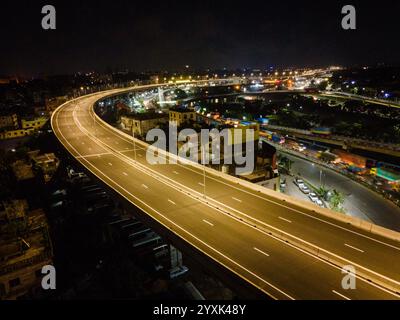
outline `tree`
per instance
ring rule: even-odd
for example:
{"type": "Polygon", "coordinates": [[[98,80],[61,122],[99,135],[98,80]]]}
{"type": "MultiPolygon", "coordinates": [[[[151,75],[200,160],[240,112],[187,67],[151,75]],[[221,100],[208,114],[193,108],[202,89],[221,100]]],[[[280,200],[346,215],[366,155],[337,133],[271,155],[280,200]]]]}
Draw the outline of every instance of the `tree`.
{"type": "Polygon", "coordinates": [[[325,91],[328,85],[328,81],[322,81],[317,85],[319,86],[317,86],[319,90],[324,91],[325,91]]]}
{"type": "Polygon", "coordinates": [[[289,173],[291,172],[291,169],[294,162],[295,161],[291,160],[285,156],[283,156],[280,160],[280,162],[283,168],[289,173]]]}
{"type": "Polygon", "coordinates": [[[342,213],[345,213],[343,206],[345,199],[345,198],[344,194],[336,190],[333,190],[330,198],[329,201],[330,206],[332,210],[342,213]]]}

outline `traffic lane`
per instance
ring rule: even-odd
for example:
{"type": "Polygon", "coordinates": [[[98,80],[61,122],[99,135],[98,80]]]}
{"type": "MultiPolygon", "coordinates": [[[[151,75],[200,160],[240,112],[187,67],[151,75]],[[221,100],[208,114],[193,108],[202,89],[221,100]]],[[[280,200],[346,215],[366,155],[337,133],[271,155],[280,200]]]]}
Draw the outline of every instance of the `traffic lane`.
{"type": "MultiPolygon", "coordinates": [[[[338,297],[332,297],[332,290],[337,289],[340,285],[343,276],[339,270],[262,233],[222,214],[187,196],[183,197],[175,192],[176,190],[169,187],[164,188],[160,186],[157,180],[149,183],[149,179],[140,176],[138,172],[131,166],[127,166],[114,156],[110,155],[88,160],[105,175],[114,181],[118,178],[118,183],[123,186],[137,197],[146,199],[156,211],[161,212],[185,230],[190,230],[191,235],[204,241],[219,252],[223,252],[228,264],[232,264],[232,260],[240,263],[243,268],[237,271],[249,270],[263,279],[260,284],[267,285],[264,280],[278,288],[285,288],[284,293],[289,282],[295,287],[288,289],[296,298],[307,299],[333,299],[338,297]],[[274,259],[268,259],[267,263],[259,263],[262,258],[268,258],[263,254],[259,257],[260,252],[255,250],[254,247],[267,254],[274,259]],[[135,179],[116,175],[121,169],[129,172],[135,179]],[[141,187],[141,183],[147,183],[146,188],[141,187]],[[104,163],[113,163],[113,166],[108,166],[104,163]]],[[[359,296],[365,299],[374,299],[378,298],[389,299],[394,297],[381,290],[369,285],[361,284],[358,289],[360,291],[359,296]]],[[[206,253],[210,247],[205,247],[206,253]]],[[[135,199],[130,198],[135,204],[135,199]]]]}
{"type": "MultiPolygon", "coordinates": [[[[338,254],[338,255],[342,255],[345,254],[345,257],[354,257],[354,253],[352,249],[344,245],[340,238],[337,239],[341,242],[339,243],[333,243],[329,242],[329,244],[332,244],[330,249],[323,246],[319,246],[321,247],[328,250],[332,251],[338,254]],[[339,251],[341,252],[337,252],[337,249],[339,245],[340,250],[339,251]]],[[[385,274],[386,272],[387,267],[386,263],[390,257],[389,254],[385,256],[384,251],[382,251],[378,250],[378,254],[382,252],[384,256],[383,257],[381,256],[379,261],[385,262],[383,267],[377,270],[375,266],[373,265],[369,265],[365,267],[370,268],[371,268],[381,273],[385,274]]],[[[317,229],[313,228],[311,228],[307,225],[306,224],[306,228],[309,232],[309,234],[316,233],[317,229]]],[[[259,206],[254,206],[251,208],[254,213],[254,211],[258,211],[261,209],[257,207],[259,206]]],[[[284,210],[278,213],[279,214],[278,218],[281,218],[282,213],[287,211],[286,208],[284,210]]],[[[277,222],[280,223],[280,228],[285,228],[286,226],[280,222],[281,219],[277,222]]],[[[298,235],[301,237],[303,236],[304,238],[304,231],[300,231],[298,235]]],[[[347,241],[350,242],[352,247],[354,247],[356,242],[352,241],[347,241]]],[[[397,272],[395,272],[394,275],[392,273],[391,277],[394,277],[399,276],[397,272]]],[[[214,190],[210,193],[217,192],[221,189],[218,188],[214,190]]],[[[316,238],[320,238],[320,234],[316,234],[315,236],[316,238]]],[[[357,263],[361,265],[364,263],[355,261],[357,263]]],[[[193,180],[191,179],[187,180],[185,182],[189,182],[193,180]]],[[[208,183],[207,187],[209,189],[211,185],[208,183]]],[[[360,258],[364,261],[365,257],[360,258]]],[[[327,228],[326,224],[324,227],[327,228]]],[[[286,220],[282,220],[285,221],[286,223],[286,220]]],[[[360,250],[364,251],[363,249],[360,250]]],[[[282,209],[282,207],[279,208],[282,209]]],[[[326,231],[329,232],[329,230],[326,231]]],[[[362,245],[361,248],[363,248],[362,245]]],[[[289,231],[292,232],[294,231],[289,231]]]]}
{"type": "MultiPolygon", "coordinates": [[[[225,248],[226,242],[222,236],[232,237],[238,239],[242,237],[234,232],[241,229],[239,224],[232,226],[228,232],[223,232],[211,233],[211,226],[207,223],[215,222],[217,214],[213,212],[207,216],[203,214],[209,210],[214,211],[210,208],[205,206],[199,202],[194,203],[192,199],[181,195],[172,190],[168,187],[163,187],[156,181],[150,181],[146,178],[142,179],[139,172],[133,167],[123,164],[119,166],[117,171],[117,164],[114,164],[114,170],[103,165],[105,161],[120,161],[112,156],[106,156],[104,160],[92,159],[89,160],[103,175],[113,180],[109,181],[113,187],[127,197],[130,201],[149,213],[149,207],[144,206],[131,195],[141,198],[146,198],[146,202],[150,203],[154,213],[150,215],[156,219],[161,221],[179,235],[182,235],[182,230],[175,225],[176,224],[185,230],[190,230],[190,232],[183,232],[183,238],[191,237],[191,242],[204,251],[210,254],[210,248],[204,244],[208,244],[214,246],[218,244],[217,251],[211,249],[211,256],[218,260],[223,259],[224,264],[232,268],[240,274],[243,274],[243,269],[232,263],[232,261],[218,254],[221,250],[225,253],[225,248]],[[125,178],[116,174],[121,169],[125,171],[129,176],[125,178]],[[119,186],[115,183],[115,179],[118,179],[118,184],[123,185],[128,192],[121,190],[119,186]],[[145,181],[147,188],[142,189],[137,187],[145,181]],[[163,213],[169,220],[156,214],[157,211],[163,213]],[[178,206],[166,201],[167,198],[180,205],[178,206]],[[203,239],[203,243],[199,243],[197,238],[203,239]]],[[[265,288],[269,292],[273,291],[273,295],[281,299],[288,299],[281,292],[269,287],[266,283],[262,282],[262,288],[265,288]]],[[[228,219],[222,219],[218,224],[218,228],[222,229],[228,219]]],[[[248,273],[247,278],[253,281],[260,279],[248,273]]],[[[236,249],[241,247],[244,243],[238,243],[236,249]]],[[[233,240],[230,237],[227,241],[233,240]]]]}
{"type": "Polygon", "coordinates": [[[99,154],[107,153],[109,151],[99,144],[93,141],[85,134],[78,128],[72,117],[73,108],[62,108],[55,116],[56,130],[64,144],[70,142],[74,147],[71,151],[74,156],[91,156],[99,154]]]}
{"type": "Polygon", "coordinates": [[[310,180],[317,185],[319,185],[319,169],[323,170],[324,176],[323,181],[326,185],[336,189],[342,192],[352,199],[347,199],[346,203],[348,207],[355,207],[359,209],[358,213],[377,224],[395,230],[400,231],[400,208],[394,204],[372,191],[349,178],[342,175],[331,170],[314,165],[312,163],[302,159],[285,154],[290,159],[294,161],[293,168],[293,172],[300,172],[308,180],[310,180]]]}
{"type": "MultiPolygon", "coordinates": [[[[370,246],[366,247],[364,241],[359,243],[350,239],[346,242],[340,233],[334,233],[330,235],[327,233],[333,231],[324,224],[325,229],[321,238],[321,229],[318,229],[308,223],[302,223],[301,216],[291,217],[287,216],[287,209],[280,207],[265,207],[265,205],[260,209],[261,204],[251,201],[242,200],[238,193],[236,197],[230,192],[225,192],[217,185],[208,182],[206,178],[206,194],[226,205],[239,210],[243,213],[259,219],[262,221],[296,236],[337,254],[345,257],[369,269],[372,269],[384,274],[386,273],[387,265],[392,265],[399,262],[400,255],[393,255],[385,251],[380,250],[375,250],[370,246]],[[366,259],[365,255],[369,255],[368,259],[380,261],[382,265],[382,269],[376,268],[375,262],[369,264],[364,262],[366,259]],[[257,217],[255,214],[260,212],[262,210],[264,214],[257,217]],[[314,240],[316,237],[320,240],[317,244],[314,240]],[[320,245],[321,241],[328,244],[320,245]],[[272,216],[277,219],[267,219],[272,216]],[[292,225],[293,229],[291,229],[288,223],[292,225]],[[304,235],[308,236],[304,239],[304,235]]],[[[184,171],[178,169],[173,165],[167,165],[163,166],[156,166],[157,170],[160,169],[162,173],[179,182],[190,186],[199,193],[202,193],[204,188],[202,185],[203,179],[199,175],[199,179],[194,179],[184,171]],[[179,173],[176,178],[171,172],[179,173]]],[[[396,270],[393,276],[399,275],[396,270]]],[[[144,164],[143,156],[140,161],[144,164]]]]}
{"type": "Polygon", "coordinates": [[[230,193],[229,195],[219,198],[218,201],[236,209],[240,212],[247,215],[258,219],[258,225],[260,221],[266,224],[265,228],[268,229],[270,225],[289,234],[335,254],[361,266],[387,276],[397,281],[400,281],[400,270],[394,267],[400,265],[400,251],[380,244],[370,240],[361,238],[358,236],[339,229],[335,232],[332,227],[324,223],[311,223],[310,219],[300,214],[289,214],[286,208],[278,206],[262,206],[259,200],[246,201],[245,199],[235,198],[230,193]]]}

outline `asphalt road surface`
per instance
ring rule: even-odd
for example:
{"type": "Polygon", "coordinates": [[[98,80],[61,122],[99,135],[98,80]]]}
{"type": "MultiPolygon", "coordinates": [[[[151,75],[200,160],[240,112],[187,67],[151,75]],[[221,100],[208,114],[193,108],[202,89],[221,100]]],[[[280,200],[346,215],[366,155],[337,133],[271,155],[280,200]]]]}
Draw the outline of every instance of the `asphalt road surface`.
{"type": "Polygon", "coordinates": [[[356,290],[344,290],[341,285],[343,275],[341,269],[320,259],[261,230],[263,228],[297,237],[300,241],[330,252],[345,259],[358,270],[369,270],[386,277],[392,284],[398,285],[400,281],[400,247],[398,243],[319,215],[305,205],[290,204],[273,195],[259,193],[216,176],[206,174],[206,193],[209,203],[217,203],[224,210],[218,210],[214,205],[204,202],[202,195],[204,188],[202,170],[186,165],[148,165],[145,149],[136,143],[136,163],[133,140],[113,130],[100,121],[95,120],[92,108],[94,102],[107,94],[102,93],[62,105],[52,116],[52,126],[55,134],[67,150],[82,163],[85,167],[135,205],[186,241],[275,299],[400,299],[398,295],[357,277],[356,290]],[[253,227],[238,218],[251,220],[253,227]]]}
{"type": "Polygon", "coordinates": [[[325,187],[332,189],[336,189],[344,194],[346,198],[344,205],[347,213],[352,216],[363,219],[393,230],[400,231],[400,208],[372,191],[349,178],[333,171],[317,165],[311,162],[285,153],[285,156],[294,162],[292,165],[292,174],[300,173],[304,178],[315,186],[320,186],[320,170],[322,170],[322,182],[325,187]]]}

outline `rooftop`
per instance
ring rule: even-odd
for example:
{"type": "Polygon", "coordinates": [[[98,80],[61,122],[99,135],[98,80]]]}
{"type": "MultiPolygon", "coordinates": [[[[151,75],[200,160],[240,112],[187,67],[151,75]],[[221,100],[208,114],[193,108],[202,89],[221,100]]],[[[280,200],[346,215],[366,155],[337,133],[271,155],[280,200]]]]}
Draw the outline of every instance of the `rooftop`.
{"type": "Polygon", "coordinates": [[[158,119],[165,118],[168,116],[164,113],[147,112],[145,113],[139,113],[126,115],[126,117],[132,119],[141,121],[146,120],[158,119]]]}
{"type": "Polygon", "coordinates": [[[174,108],[170,108],[169,111],[181,113],[192,113],[196,111],[194,109],[190,109],[181,107],[172,107],[174,108]]]}

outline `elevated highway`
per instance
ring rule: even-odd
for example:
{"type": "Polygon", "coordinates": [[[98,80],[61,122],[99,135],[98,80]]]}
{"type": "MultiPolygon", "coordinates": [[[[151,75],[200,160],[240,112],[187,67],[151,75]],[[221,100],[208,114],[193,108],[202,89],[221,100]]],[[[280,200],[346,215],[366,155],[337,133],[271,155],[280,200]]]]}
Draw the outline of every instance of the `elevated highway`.
{"type": "Polygon", "coordinates": [[[82,97],[65,103],[53,113],[51,122],[54,133],[65,149],[90,172],[124,198],[142,211],[163,227],[220,265],[226,270],[235,274],[270,297],[280,299],[399,299],[400,283],[400,235],[371,225],[364,225],[360,222],[333,218],[334,214],[326,209],[320,209],[306,202],[301,202],[271,191],[258,190],[250,185],[207,168],[204,175],[203,168],[199,165],[184,163],[161,165],[149,165],[146,160],[146,144],[137,140],[134,144],[132,138],[107,124],[95,114],[93,106],[100,99],[129,90],[144,89],[144,87],[119,90],[112,90],[82,97]],[[352,264],[357,272],[357,286],[355,290],[344,290],[341,285],[344,275],[341,267],[352,264]]]}

